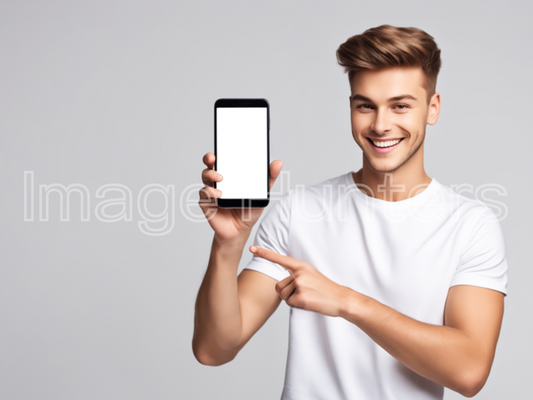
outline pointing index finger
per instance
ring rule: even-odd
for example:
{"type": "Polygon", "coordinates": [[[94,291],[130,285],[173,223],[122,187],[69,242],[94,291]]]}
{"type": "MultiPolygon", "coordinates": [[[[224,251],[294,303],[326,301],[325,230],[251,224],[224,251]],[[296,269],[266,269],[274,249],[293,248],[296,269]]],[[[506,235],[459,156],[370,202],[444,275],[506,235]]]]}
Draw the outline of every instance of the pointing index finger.
{"type": "Polygon", "coordinates": [[[286,268],[291,273],[295,271],[302,262],[291,257],[282,255],[278,253],[262,248],[255,246],[251,246],[250,251],[255,255],[278,264],[286,268]]]}

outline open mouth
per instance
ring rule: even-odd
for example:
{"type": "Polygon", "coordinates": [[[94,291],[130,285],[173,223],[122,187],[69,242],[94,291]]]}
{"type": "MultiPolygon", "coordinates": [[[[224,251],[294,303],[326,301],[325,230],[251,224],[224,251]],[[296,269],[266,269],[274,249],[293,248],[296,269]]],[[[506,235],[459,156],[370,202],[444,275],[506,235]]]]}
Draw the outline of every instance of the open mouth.
{"type": "Polygon", "coordinates": [[[403,138],[394,140],[384,141],[372,141],[371,139],[367,138],[372,145],[378,148],[382,149],[391,148],[395,146],[403,140],[403,138]]]}

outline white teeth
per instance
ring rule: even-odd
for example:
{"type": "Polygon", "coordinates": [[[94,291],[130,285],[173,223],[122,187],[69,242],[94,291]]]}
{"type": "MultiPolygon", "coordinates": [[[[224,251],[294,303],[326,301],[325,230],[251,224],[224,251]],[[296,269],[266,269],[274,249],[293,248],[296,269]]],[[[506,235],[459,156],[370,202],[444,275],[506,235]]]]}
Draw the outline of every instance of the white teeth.
{"type": "Polygon", "coordinates": [[[372,141],[373,144],[377,147],[389,147],[395,145],[401,141],[401,139],[397,140],[381,142],[376,142],[372,141]]]}

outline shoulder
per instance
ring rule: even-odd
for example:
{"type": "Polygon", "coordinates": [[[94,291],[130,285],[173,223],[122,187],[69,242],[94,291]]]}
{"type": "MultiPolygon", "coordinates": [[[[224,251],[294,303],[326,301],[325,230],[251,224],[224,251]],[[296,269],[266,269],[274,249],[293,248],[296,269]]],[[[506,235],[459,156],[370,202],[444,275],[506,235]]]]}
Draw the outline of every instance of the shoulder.
{"type": "Polygon", "coordinates": [[[347,176],[352,173],[350,172],[327,179],[311,185],[304,185],[300,184],[295,186],[295,188],[291,191],[293,197],[299,197],[303,195],[313,198],[323,199],[326,193],[331,193],[336,194],[340,188],[348,186],[347,176]]]}
{"type": "Polygon", "coordinates": [[[446,203],[451,215],[459,219],[464,223],[478,223],[490,221],[495,222],[499,222],[500,209],[497,213],[485,203],[478,199],[468,197],[462,194],[464,192],[469,192],[475,195],[470,187],[466,187],[467,190],[460,185],[456,187],[452,188],[439,183],[439,196],[445,205],[446,203]]]}
{"type": "Polygon", "coordinates": [[[265,219],[282,219],[286,222],[303,215],[307,218],[311,215],[321,215],[327,210],[331,208],[343,187],[347,186],[346,179],[347,173],[324,180],[312,185],[296,184],[294,188],[278,197],[279,201],[272,197],[271,198],[272,205],[270,206],[265,219]]]}
{"type": "MultiPolygon", "coordinates": [[[[454,224],[463,252],[467,251],[474,243],[483,244],[485,249],[490,247],[497,248],[503,248],[504,244],[503,233],[500,222],[504,214],[495,202],[490,205],[496,205],[496,209],[494,209],[482,201],[475,198],[471,198],[461,194],[461,186],[457,187],[453,189],[442,184],[439,192],[448,210],[448,221],[454,224]]],[[[465,190],[475,195],[472,190],[465,190]]]]}

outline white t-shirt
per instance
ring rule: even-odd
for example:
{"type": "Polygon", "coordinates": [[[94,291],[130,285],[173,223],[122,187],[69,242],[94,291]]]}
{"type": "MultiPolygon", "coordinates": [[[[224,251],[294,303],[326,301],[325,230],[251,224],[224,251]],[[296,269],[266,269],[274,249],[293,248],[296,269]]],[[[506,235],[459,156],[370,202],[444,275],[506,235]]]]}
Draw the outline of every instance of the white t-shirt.
{"type": "MultiPolygon", "coordinates": [[[[445,303],[449,288],[455,285],[474,285],[507,293],[507,265],[503,236],[495,213],[483,203],[460,195],[433,179],[430,184],[420,188],[417,195],[394,203],[365,195],[355,184],[351,172],[307,188],[301,187],[292,190],[270,208],[261,222],[254,241],[256,245],[309,263],[330,279],[370,297],[410,317],[429,324],[442,325],[445,303]]],[[[342,318],[335,318],[291,307],[288,358],[282,400],[391,399],[427,400],[442,399],[444,388],[407,368],[379,346],[355,325],[342,318]]],[[[279,280],[290,275],[282,266],[255,256],[245,268],[258,271],[279,280]]]]}

